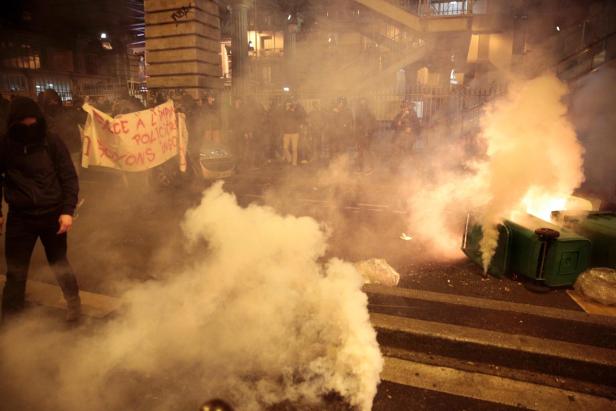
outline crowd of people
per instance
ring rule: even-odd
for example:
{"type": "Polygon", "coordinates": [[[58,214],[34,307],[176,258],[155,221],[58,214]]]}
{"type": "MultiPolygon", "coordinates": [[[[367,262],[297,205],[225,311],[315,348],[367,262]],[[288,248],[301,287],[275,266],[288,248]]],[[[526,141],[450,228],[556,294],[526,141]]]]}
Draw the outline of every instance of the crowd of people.
{"type": "MultiPolygon", "coordinates": [[[[50,89],[41,93],[36,101],[26,97],[12,96],[10,101],[0,96],[0,193],[9,205],[5,241],[7,264],[7,276],[2,299],[2,319],[23,311],[28,267],[35,243],[40,237],[50,265],[64,294],[68,307],[67,320],[74,321],[80,318],[81,310],[77,281],[67,258],[67,233],[71,227],[79,192],[78,174],[81,142],[78,126],[85,123],[87,116],[82,108],[83,100],[75,99],[72,105],[66,107],[56,91],[50,89]]],[[[357,153],[356,162],[359,171],[370,172],[372,167],[371,145],[379,124],[365,99],[359,99],[353,113],[345,97],[338,98],[331,109],[323,109],[316,100],[308,113],[296,98],[273,97],[267,110],[253,98],[234,97],[230,106],[221,106],[213,94],[197,101],[186,94],[175,100],[177,109],[186,115],[189,140],[188,145],[189,156],[198,155],[204,143],[225,144],[236,158],[240,170],[254,169],[277,160],[292,167],[312,162],[325,163],[339,155],[353,150],[357,153]]],[[[412,148],[420,124],[410,103],[406,101],[390,125],[396,132],[393,141],[397,152],[406,152],[412,148]]],[[[142,110],[147,107],[137,98],[126,96],[115,101],[88,99],[89,103],[113,116],[142,110]]],[[[152,107],[167,100],[159,95],[148,106],[152,107]]],[[[6,222],[0,211],[0,231],[6,222]]]]}
{"type": "MultiPolygon", "coordinates": [[[[357,153],[356,162],[358,170],[368,172],[374,167],[371,146],[380,125],[365,98],[359,99],[353,111],[345,97],[339,97],[330,109],[323,109],[319,101],[313,101],[308,112],[294,97],[274,96],[266,108],[253,98],[234,97],[229,107],[220,106],[215,97],[211,95],[202,101],[194,100],[189,96],[183,96],[178,109],[186,113],[189,136],[189,150],[198,151],[203,141],[212,141],[224,143],[237,158],[240,171],[258,168],[268,163],[279,161],[294,167],[308,163],[324,163],[346,152],[353,151],[357,153]]],[[[400,112],[390,124],[395,131],[394,144],[397,152],[410,152],[419,131],[419,121],[410,101],[403,101],[400,112]]]]}
{"type": "MultiPolygon", "coordinates": [[[[9,206],[6,230],[7,279],[3,290],[2,317],[22,310],[29,261],[36,241],[40,238],[51,266],[64,293],[69,310],[68,317],[72,321],[80,316],[80,302],[77,282],[66,257],[67,233],[71,226],[79,192],[78,175],[81,141],[78,125],[83,125],[88,117],[82,108],[83,100],[75,98],[71,105],[65,106],[59,94],[51,89],[41,92],[36,101],[26,97],[12,96],[10,101],[0,96],[0,197],[4,196],[9,206]]],[[[189,160],[192,154],[198,156],[205,142],[226,145],[236,159],[240,170],[250,170],[278,160],[293,167],[312,162],[325,163],[339,155],[355,150],[358,170],[370,172],[372,165],[370,148],[379,124],[366,99],[360,99],[353,112],[345,98],[339,97],[330,109],[323,109],[318,101],[314,101],[309,112],[293,97],[273,97],[267,110],[253,98],[234,97],[229,105],[220,105],[215,95],[211,94],[197,101],[187,94],[175,99],[177,110],[185,114],[187,119],[189,160]]],[[[401,111],[392,121],[392,128],[396,130],[394,142],[399,153],[412,147],[419,123],[410,102],[403,102],[401,111]]],[[[104,99],[89,98],[87,102],[112,116],[139,111],[163,103],[167,99],[159,95],[145,106],[138,98],[126,96],[111,102],[104,99]]],[[[0,212],[0,230],[5,221],[0,212]]]]}
{"type": "MultiPolygon", "coordinates": [[[[280,162],[294,167],[309,163],[323,164],[345,152],[354,152],[358,171],[370,173],[374,166],[374,156],[371,149],[378,128],[387,124],[378,121],[365,98],[360,98],[352,109],[346,98],[340,96],[330,107],[324,108],[318,100],[313,100],[308,110],[293,96],[273,96],[267,108],[254,98],[234,96],[229,104],[222,104],[213,93],[197,100],[186,93],[175,100],[177,109],[186,114],[189,139],[189,158],[197,159],[205,142],[212,142],[226,146],[235,158],[240,172],[259,168],[269,163],[280,162]]],[[[71,107],[64,107],[59,95],[53,90],[47,90],[38,97],[38,102],[47,119],[51,131],[63,138],[76,163],[81,147],[77,125],[85,122],[86,116],[81,107],[84,101],[76,97],[71,107]]],[[[400,154],[411,152],[419,131],[419,121],[411,102],[404,99],[400,111],[389,124],[394,132],[392,152],[400,154]]],[[[125,96],[112,102],[104,98],[89,98],[88,103],[113,116],[137,111],[163,103],[167,99],[162,95],[153,95],[146,105],[134,97],[125,96]]],[[[0,116],[6,116],[10,102],[0,97],[0,116]]],[[[7,122],[0,117],[0,121],[3,125],[7,122]]]]}

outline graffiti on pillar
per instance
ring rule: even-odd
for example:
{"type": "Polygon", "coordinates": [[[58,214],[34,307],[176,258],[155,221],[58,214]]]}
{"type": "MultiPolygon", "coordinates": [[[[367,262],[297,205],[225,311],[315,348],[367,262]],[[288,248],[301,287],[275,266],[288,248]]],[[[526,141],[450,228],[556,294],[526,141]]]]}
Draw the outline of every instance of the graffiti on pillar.
{"type": "Polygon", "coordinates": [[[177,9],[171,14],[171,18],[176,22],[176,26],[178,25],[179,21],[180,20],[186,17],[190,11],[193,7],[193,5],[189,3],[187,6],[183,6],[177,9]]]}

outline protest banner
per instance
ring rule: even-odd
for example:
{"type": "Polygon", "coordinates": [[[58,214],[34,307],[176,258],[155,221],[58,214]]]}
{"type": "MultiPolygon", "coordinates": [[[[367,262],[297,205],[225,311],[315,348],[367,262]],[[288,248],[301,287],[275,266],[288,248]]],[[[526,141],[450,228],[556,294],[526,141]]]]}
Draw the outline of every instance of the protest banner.
{"type": "MultiPolygon", "coordinates": [[[[143,171],[157,166],[161,164],[180,153],[180,136],[180,128],[185,129],[185,125],[180,123],[183,119],[179,120],[172,101],[170,100],[151,109],[112,117],[88,104],[83,104],[83,110],[89,115],[83,130],[82,167],[96,166],[107,167],[125,171],[134,172],[143,171]]],[[[181,145],[185,148],[185,141],[181,145]]]]}

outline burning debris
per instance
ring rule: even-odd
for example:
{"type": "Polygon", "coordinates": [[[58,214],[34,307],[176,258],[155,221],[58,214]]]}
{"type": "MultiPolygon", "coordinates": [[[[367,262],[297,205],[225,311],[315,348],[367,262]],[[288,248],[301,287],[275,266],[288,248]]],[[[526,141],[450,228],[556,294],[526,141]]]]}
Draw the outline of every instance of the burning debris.
{"type": "Polygon", "coordinates": [[[566,117],[567,108],[563,101],[568,89],[554,75],[548,74],[512,87],[510,93],[503,99],[495,103],[486,113],[482,121],[482,137],[487,143],[487,159],[479,174],[486,185],[488,201],[480,206],[484,237],[481,244],[484,270],[488,267],[496,248],[498,233],[496,226],[500,221],[516,212],[527,211],[541,217],[550,215],[555,199],[567,199],[584,179],[582,170],[583,152],[572,125],[566,117]]]}
{"type": "Polygon", "coordinates": [[[478,138],[485,148],[484,156],[470,160],[459,154],[464,148],[451,146],[437,151],[429,174],[409,181],[409,196],[410,222],[416,234],[426,240],[444,256],[457,255],[459,232],[467,210],[474,210],[483,228],[483,236],[480,244],[484,270],[488,268],[497,247],[498,235],[497,225],[505,219],[527,212],[549,221],[550,212],[566,205],[566,200],[583,181],[582,160],[583,149],[578,141],[573,127],[566,116],[567,108],[563,101],[567,91],[566,86],[552,74],[546,74],[531,80],[512,82],[507,95],[490,105],[481,119],[481,132],[478,138]],[[460,169],[451,164],[463,164],[460,169]]]}

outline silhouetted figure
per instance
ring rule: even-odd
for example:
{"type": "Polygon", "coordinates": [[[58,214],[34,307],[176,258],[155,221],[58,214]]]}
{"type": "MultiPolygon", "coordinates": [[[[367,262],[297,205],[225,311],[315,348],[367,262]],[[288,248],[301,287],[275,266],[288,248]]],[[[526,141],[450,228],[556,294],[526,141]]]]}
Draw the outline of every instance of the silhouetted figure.
{"type": "Polygon", "coordinates": [[[275,96],[270,101],[270,105],[265,115],[266,117],[265,121],[270,127],[266,129],[267,135],[265,138],[266,141],[265,156],[269,162],[282,157],[282,146],[281,142],[282,140],[281,120],[284,108],[281,104],[279,97],[275,96]]]}
{"type": "Polygon", "coordinates": [[[404,100],[401,105],[401,110],[395,117],[392,122],[392,127],[396,132],[394,139],[395,148],[405,153],[411,153],[419,132],[419,121],[416,113],[410,101],[404,100]]]}
{"type": "Polygon", "coordinates": [[[337,99],[336,104],[330,113],[329,124],[329,137],[330,159],[345,152],[348,146],[348,143],[352,137],[353,133],[353,115],[351,111],[348,107],[346,98],[341,97],[337,99]]]}
{"type": "Polygon", "coordinates": [[[58,136],[63,140],[71,155],[72,160],[76,170],[80,169],[82,144],[78,126],[80,119],[77,114],[72,108],[68,108],[64,106],[58,93],[53,89],[46,89],[39,97],[41,108],[45,116],[47,127],[50,133],[58,136]]]}
{"type": "Polygon", "coordinates": [[[360,171],[368,172],[372,170],[373,164],[373,156],[371,150],[373,135],[377,127],[377,122],[376,118],[368,106],[366,99],[363,98],[359,100],[355,115],[355,133],[358,152],[358,167],[360,171]]]}
{"type": "Polygon", "coordinates": [[[285,162],[297,166],[298,162],[299,146],[299,141],[301,128],[305,120],[305,113],[302,108],[298,105],[296,101],[290,99],[285,104],[285,109],[281,116],[281,128],[283,135],[283,155],[285,162]]]}
{"type": "MultiPolygon", "coordinates": [[[[0,199],[3,192],[8,208],[5,242],[5,251],[7,267],[6,282],[3,290],[2,317],[20,312],[24,307],[27,276],[31,255],[37,239],[41,239],[49,263],[63,292],[68,307],[67,320],[74,321],[79,319],[81,311],[78,283],[67,258],[67,232],[71,228],[78,197],[79,188],[77,175],[66,146],[59,137],[48,131],[46,122],[40,107],[32,100],[25,97],[17,97],[12,101],[7,124],[8,132],[0,141],[0,173],[3,177],[0,187],[0,199]]],[[[0,229],[5,220],[0,215],[0,229]]]]}
{"type": "Polygon", "coordinates": [[[205,102],[201,108],[199,116],[202,122],[203,135],[203,139],[207,141],[221,142],[221,114],[214,95],[210,94],[206,98],[205,102]]]}
{"type": "Polygon", "coordinates": [[[311,161],[317,161],[321,159],[323,155],[323,147],[325,135],[326,122],[325,113],[321,108],[319,102],[313,102],[312,109],[308,115],[307,121],[308,123],[308,131],[312,144],[311,161]]]}
{"type": "Polygon", "coordinates": [[[9,111],[10,105],[10,101],[5,98],[1,95],[0,96],[0,135],[4,134],[6,131],[6,125],[8,118],[9,111]]]}

